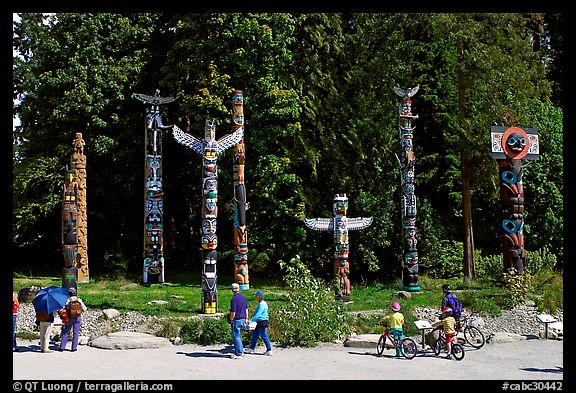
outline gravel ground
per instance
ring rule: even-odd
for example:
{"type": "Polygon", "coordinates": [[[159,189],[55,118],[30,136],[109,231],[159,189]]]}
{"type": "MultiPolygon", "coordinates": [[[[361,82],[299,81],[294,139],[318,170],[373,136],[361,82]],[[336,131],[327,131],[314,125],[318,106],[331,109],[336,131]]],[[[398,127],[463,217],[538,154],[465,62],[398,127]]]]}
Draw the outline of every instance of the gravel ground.
{"type": "MultiPolygon", "coordinates": [[[[402,358],[397,359],[386,353],[381,357],[377,356],[375,348],[350,348],[341,344],[323,343],[313,348],[290,347],[284,348],[273,344],[274,356],[263,356],[264,349],[262,345],[258,346],[254,355],[246,355],[240,359],[231,359],[232,345],[175,345],[154,349],[106,350],[83,345],[75,352],[55,352],[48,354],[39,352],[38,342],[20,342],[24,350],[13,353],[13,381],[20,381],[113,381],[171,381],[202,380],[208,382],[231,380],[221,387],[230,390],[230,382],[241,385],[240,389],[258,389],[258,381],[287,380],[386,380],[386,390],[395,385],[401,391],[405,391],[412,381],[426,380],[425,391],[437,388],[444,390],[441,385],[429,384],[435,380],[449,380],[472,381],[483,380],[526,381],[547,380],[564,381],[563,340],[529,340],[485,345],[480,350],[466,349],[463,361],[448,360],[441,356],[435,357],[432,351],[422,351],[412,360],[402,358]]],[[[495,389],[481,389],[482,385],[474,384],[474,391],[503,391],[502,384],[488,386],[495,389]]],[[[199,385],[195,382],[181,386],[185,392],[192,392],[199,385]]],[[[339,385],[332,388],[344,387],[339,385]]]]}
{"type": "MultiPolygon", "coordinates": [[[[121,317],[110,320],[105,319],[101,310],[89,309],[83,315],[82,336],[87,336],[89,341],[113,331],[125,331],[147,333],[157,335],[160,330],[160,319],[154,316],[146,316],[136,312],[123,313],[121,317]]],[[[487,337],[490,333],[503,332],[537,336],[544,326],[536,320],[538,313],[533,302],[525,302],[510,310],[505,310],[500,317],[482,316],[481,326],[487,337]]],[[[22,303],[17,321],[17,332],[36,330],[34,309],[31,303],[22,303]]],[[[437,320],[438,308],[415,308],[414,315],[419,319],[431,321],[437,320]]],[[[561,310],[555,317],[561,322],[563,319],[563,314],[561,310]]],[[[370,313],[385,313],[386,310],[374,310],[370,313]]]]}

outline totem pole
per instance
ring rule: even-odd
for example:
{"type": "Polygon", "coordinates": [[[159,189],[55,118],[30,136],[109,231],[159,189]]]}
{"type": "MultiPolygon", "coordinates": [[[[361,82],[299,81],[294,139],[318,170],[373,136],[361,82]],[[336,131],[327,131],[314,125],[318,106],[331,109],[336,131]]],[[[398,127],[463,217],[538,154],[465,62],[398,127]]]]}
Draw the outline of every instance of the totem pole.
{"type": "Polygon", "coordinates": [[[176,141],[198,153],[203,155],[203,184],[202,219],[202,236],[203,260],[202,283],[202,312],[206,314],[213,314],[217,312],[217,278],[216,274],[217,252],[217,237],[216,233],[217,225],[217,202],[218,184],[217,180],[218,174],[217,161],[219,154],[240,142],[243,137],[243,127],[239,127],[231,134],[226,135],[218,140],[215,139],[216,125],[207,121],[205,125],[205,136],[204,141],[186,133],[176,126],[172,126],[174,137],[176,141]]]}
{"type": "Polygon", "coordinates": [[[334,231],[334,241],[335,247],[334,258],[334,272],[337,290],[336,288],[335,298],[346,302],[349,301],[350,292],[349,269],[348,257],[349,253],[349,244],[348,231],[363,229],[369,227],[373,221],[373,217],[368,217],[348,218],[346,214],[348,207],[348,199],[345,194],[336,194],[333,201],[334,218],[313,218],[304,220],[305,225],[309,228],[315,230],[334,231]]]}
{"type": "Polygon", "coordinates": [[[64,259],[63,277],[62,282],[62,287],[67,288],[77,288],[78,276],[78,268],[75,266],[76,262],[78,246],[77,229],[77,223],[78,207],[77,201],[78,187],[76,174],[76,170],[71,167],[66,166],[66,173],[63,191],[62,226],[62,247],[64,259]]]}
{"type": "Polygon", "coordinates": [[[75,169],[77,188],[77,251],[76,266],[78,269],[78,274],[77,278],[78,282],[89,282],[88,255],[87,230],[87,218],[86,167],[86,157],[83,151],[85,144],[81,133],[76,133],[73,143],[74,151],[71,158],[73,171],[75,169]]]}
{"type": "Polygon", "coordinates": [[[62,245],[64,260],[62,287],[69,288],[73,287],[77,290],[77,282],[89,282],[87,246],[86,176],[86,156],[82,153],[85,143],[81,133],[76,133],[73,143],[74,150],[70,159],[70,166],[66,166],[66,173],[63,191],[62,228],[62,245]]]}
{"type": "Polygon", "coordinates": [[[160,91],[156,89],[154,96],[132,93],[133,97],[147,104],[151,104],[145,120],[145,132],[144,205],[144,248],[143,284],[148,285],[154,281],[160,284],[164,282],[163,229],[163,196],[162,173],[162,129],[172,127],[163,125],[159,109],[159,105],[175,102],[176,98],[168,97],[160,97],[160,91]]]}
{"type": "Polygon", "coordinates": [[[410,98],[418,92],[419,86],[405,90],[398,88],[394,88],[395,93],[402,98],[399,108],[399,132],[401,149],[401,158],[399,159],[401,188],[401,214],[404,243],[404,250],[402,272],[402,285],[404,290],[411,291],[417,291],[421,289],[418,283],[418,258],[416,232],[416,200],[414,182],[414,176],[415,158],[413,148],[413,132],[415,128],[411,124],[413,119],[417,119],[419,115],[413,115],[411,111],[411,102],[410,98]]]}
{"type": "MultiPolygon", "coordinates": [[[[244,136],[233,148],[233,176],[234,200],[225,206],[233,211],[234,229],[234,234],[233,238],[235,247],[234,259],[235,269],[234,274],[235,280],[239,285],[241,290],[247,290],[251,287],[249,285],[248,262],[248,246],[246,222],[246,212],[249,208],[249,204],[246,200],[246,192],[244,182],[244,173],[245,151],[244,136]]],[[[243,102],[243,92],[240,90],[234,90],[232,98],[233,110],[232,115],[233,132],[244,126],[243,102]]]]}
{"type": "Polygon", "coordinates": [[[539,159],[539,145],[537,132],[536,128],[503,127],[491,126],[491,147],[492,157],[498,160],[500,191],[500,201],[502,206],[501,217],[501,223],[503,231],[503,250],[504,272],[509,273],[512,269],[517,275],[522,275],[525,270],[525,253],[523,232],[524,216],[523,164],[522,159],[535,160],[539,159]]]}

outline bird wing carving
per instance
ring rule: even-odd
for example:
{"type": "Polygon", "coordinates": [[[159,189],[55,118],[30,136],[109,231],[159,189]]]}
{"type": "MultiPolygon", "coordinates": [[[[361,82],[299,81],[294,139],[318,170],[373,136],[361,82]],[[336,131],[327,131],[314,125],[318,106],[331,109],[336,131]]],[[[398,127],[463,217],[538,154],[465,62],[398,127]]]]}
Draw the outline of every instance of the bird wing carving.
{"type": "Polygon", "coordinates": [[[176,141],[200,154],[204,153],[203,152],[203,142],[197,138],[191,135],[186,133],[179,128],[175,125],[173,125],[173,134],[176,141]]]}
{"type": "Polygon", "coordinates": [[[363,229],[368,227],[372,224],[373,220],[373,217],[360,217],[356,218],[348,218],[348,229],[350,230],[354,230],[363,229]]]}
{"type": "Polygon", "coordinates": [[[311,218],[309,219],[305,219],[304,222],[307,227],[311,229],[318,230],[326,230],[324,231],[334,230],[334,219],[332,218],[311,218]]]}
{"type": "Polygon", "coordinates": [[[219,154],[231,147],[239,143],[242,138],[243,138],[243,134],[244,128],[240,126],[234,133],[225,135],[217,141],[218,143],[217,153],[219,154]]]}

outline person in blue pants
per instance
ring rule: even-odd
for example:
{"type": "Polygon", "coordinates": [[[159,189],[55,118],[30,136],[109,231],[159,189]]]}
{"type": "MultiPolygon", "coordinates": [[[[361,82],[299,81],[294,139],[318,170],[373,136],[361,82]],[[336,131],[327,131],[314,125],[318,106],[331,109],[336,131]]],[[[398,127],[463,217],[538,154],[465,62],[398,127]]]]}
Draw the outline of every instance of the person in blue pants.
{"type": "Polygon", "coordinates": [[[238,283],[233,283],[230,288],[234,293],[230,303],[229,321],[231,325],[232,336],[234,345],[234,354],[230,357],[233,359],[241,359],[244,355],[244,349],[241,337],[242,330],[244,330],[244,326],[248,324],[248,307],[246,298],[240,291],[238,283]]]}
{"type": "Polygon", "coordinates": [[[267,333],[269,324],[268,304],[264,299],[264,293],[258,290],[255,295],[258,305],[250,322],[256,324],[252,334],[250,347],[245,349],[245,353],[253,354],[257,343],[260,337],[262,339],[266,347],[266,351],[263,355],[269,356],[273,355],[271,344],[267,333]]]}
{"type": "MultiPolygon", "coordinates": [[[[74,317],[70,316],[68,323],[66,323],[62,330],[60,347],[56,350],[63,351],[66,347],[69,337],[71,330],[73,331],[73,337],[71,347],[71,351],[74,352],[77,350],[82,321],[82,317],[80,316],[74,317]]],[[[80,303],[83,313],[87,310],[87,308],[83,301],[78,297],[76,295],[76,289],[72,286],[69,290],[69,294],[70,296],[67,302],[65,307],[67,308],[70,303],[77,301],[80,303]]]]}

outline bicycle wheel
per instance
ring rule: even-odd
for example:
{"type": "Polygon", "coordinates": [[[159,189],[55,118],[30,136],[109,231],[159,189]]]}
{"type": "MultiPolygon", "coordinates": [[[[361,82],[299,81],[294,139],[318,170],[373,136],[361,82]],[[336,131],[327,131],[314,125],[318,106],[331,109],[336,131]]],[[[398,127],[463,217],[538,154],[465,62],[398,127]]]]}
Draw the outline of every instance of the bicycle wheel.
{"type": "Polygon", "coordinates": [[[417,354],[418,350],[415,341],[409,338],[404,338],[401,345],[401,349],[404,357],[408,359],[413,359],[417,354]]]}
{"type": "Polygon", "coordinates": [[[441,352],[445,347],[445,338],[441,335],[436,341],[433,347],[433,351],[435,355],[435,356],[439,356],[441,352]]]}
{"type": "Polygon", "coordinates": [[[381,335],[378,342],[377,347],[377,353],[379,356],[383,356],[382,355],[386,346],[386,339],[387,339],[386,335],[381,335]]]}
{"type": "Polygon", "coordinates": [[[473,326],[467,326],[464,330],[464,336],[467,343],[473,347],[478,349],[484,346],[485,342],[485,338],[483,334],[477,327],[473,326]]]}
{"type": "Polygon", "coordinates": [[[454,358],[459,361],[463,359],[465,354],[464,349],[465,348],[461,345],[456,343],[453,343],[452,346],[452,350],[451,352],[454,358]]]}

